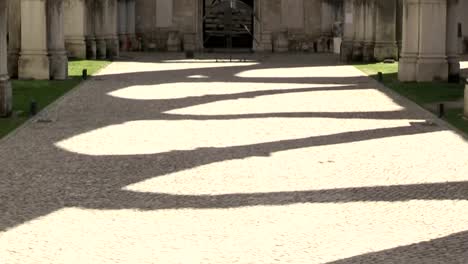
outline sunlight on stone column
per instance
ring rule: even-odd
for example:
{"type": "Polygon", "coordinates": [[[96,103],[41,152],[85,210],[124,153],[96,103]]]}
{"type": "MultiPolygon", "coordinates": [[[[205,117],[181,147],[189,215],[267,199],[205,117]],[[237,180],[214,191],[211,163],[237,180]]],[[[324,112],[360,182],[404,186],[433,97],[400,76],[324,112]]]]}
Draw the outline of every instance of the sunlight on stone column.
{"type": "Polygon", "coordinates": [[[336,77],[338,81],[339,78],[354,77],[360,77],[365,75],[358,70],[351,66],[329,66],[331,67],[323,66],[310,67],[293,67],[289,68],[287,67],[264,69],[257,69],[245,71],[239,73],[235,76],[246,78],[325,78],[336,77]]]}
{"type": "Polygon", "coordinates": [[[363,254],[385,250],[439,238],[467,230],[468,214],[468,201],[429,201],[392,202],[356,202],[336,204],[301,204],[278,206],[257,206],[244,208],[195,210],[191,209],[143,211],[127,210],[96,210],[76,208],[63,209],[0,234],[0,254],[2,263],[36,264],[41,263],[67,264],[98,263],[162,263],[166,264],[185,263],[298,263],[308,264],[329,262],[363,254]]]}
{"type": "Polygon", "coordinates": [[[271,93],[280,90],[302,89],[306,90],[315,88],[318,90],[321,88],[344,87],[354,87],[355,85],[320,84],[281,83],[261,83],[239,82],[177,82],[175,83],[168,83],[153,85],[146,85],[132,86],[111,92],[109,95],[120,98],[143,100],[168,99],[177,99],[198,96],[215,95],[232,94],[253,92],[260,91],[271,91],[271,93]]]}
{"type": "Polygon", "coordinates": [[[460,67],[463,71],[464,70],[468,69],[468,61],[461,61],[460,63],[460,67]]]}
{"type": "Polygon", "coordinates": [[[384,120],[324,119],[320,118],[304,120],[303,118],[256,118],[252,119],[216,120],[180,120],[166,121],[160,120],[136,121],[104,127],[57,142],[56,146],[68,151],[88,155],[137,155],[161,153],[176,150],[191,150],[210,147],[223,148],[237,146],[321,136],[370,129],[404,127],[409,127],[409,120],[384,120]]]}

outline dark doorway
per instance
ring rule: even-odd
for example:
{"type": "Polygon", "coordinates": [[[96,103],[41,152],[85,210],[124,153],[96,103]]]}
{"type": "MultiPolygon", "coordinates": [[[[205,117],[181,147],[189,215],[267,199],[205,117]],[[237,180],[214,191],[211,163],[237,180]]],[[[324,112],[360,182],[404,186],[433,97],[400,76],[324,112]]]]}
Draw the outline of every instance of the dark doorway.
{"type": "Polygon", "coordinates": [[[253,14],[254,0],[203,0],[203,19],[203,35],[204,47],[210,49],[221,49],[225,48],[246,49],[252,49],[253,45],[253,33],[254,19],[253,14]]]}

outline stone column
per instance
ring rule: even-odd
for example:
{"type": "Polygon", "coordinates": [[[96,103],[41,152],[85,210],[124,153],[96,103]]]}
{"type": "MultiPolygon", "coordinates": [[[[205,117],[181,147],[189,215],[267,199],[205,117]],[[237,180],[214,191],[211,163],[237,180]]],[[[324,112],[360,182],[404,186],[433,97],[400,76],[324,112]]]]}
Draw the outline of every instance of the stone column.
{"type": "Polygon", "coordinates": [[[416,67],[419,50],[419,0],[404,0],[403,6],[402,37],[402,48],[401,55],[399,63],[399,70],[398,77],[400,81],[416,81],[416,67]]]}
{"type": "Polygon", "coordinates": [[[107,57],[111,59],[115,58],[119,56],[119,50],[118,27],[118,5],[117,0],[107,0],[107,3],[105,12],[105,34],[107,50],[107,57]]]}
{"type": "Polygon", "coordinates": [[[106,12],[107,0],[95,0],[94,11],[94,26],[96,42],[96,55],[98,59],[106,59],[107,57],[106,32],[106,12]]]}
{"type": "Polygon", "coordinates": [[[70,57],[82,59],[86,59],[86,44],[85,40],[86,30],[86,5],[85,0],[65,0],[64,6],[65,18],[65,38],[66,48],[68,52],[70,57]]]}
{"type": "Polygon", "coordinates": [[[49,79],[50,75],[50,71],[49,60],[47,50],[47,33],[46,4],[46,0],[21,0],[21,50],[19,62],[19,79],[49,79]]]}
{"type": "Polygon", "coordinates": [[[330,2],[326,0],[322,0],[321,5],[321,33],[322,37],[329,38],[332,36],[332,32],[334,20],[333,13],[333,7],[330,2]]]}
{"type": "Polygon", "coordinates": [[[447,49],[447,56],[449,71],[449,80],[451,81],[458,82],[460,75],[460,61],[458,35],[458,20],[459,22],[458,13],[458,4],[459,0],[447,0],[447,43],[446,41],[447,49]]]}
{"type": "Polygon", "coordinates": [[[350,61],[352,58],[353,49],[354,29],[354,0],[344,0],[344,4],[343,8],[344,12],[343,29],[343,40],[341,48],[341,61],[350,61]]]}
{"type": "Polygon", "coordinates": [[[118,34],[119,38],[120,48],[122,51],[126,51],[128,47],[127,46],[128,41],[127,36],[127,1],[125,0],[118,0],[118,34]]]}
{"type": "Polygon", "coordinates": [[[447,0],[420,0],[420,6],[419,10],[420,14],[419,19],[419,52],[417,64],[417,81],[448,80],[448,66],[446,54],[446,40],[447,4],[447,0]]]}
{"type": "Polygon", "coordinates": [[[64,16],[63,0],[47,0],[47,22],[48,26],[47,35],[48,45],[48,49],[50,64],[50,79],[62,80],[67,79],[68,75],[68,62],[67,53],[65,49],[64,24],[64,16]]]}
{"type": "Polygon", "coordinates": [[[397,39],[398,53],[398,57],[399,59],[402,49],[402,45],[403,25],[403,0],[397,0],[397,10],[396,31],[397,39]]]}
{"type": "Polygon", "coordinates": [[[21,46],[21,0],[7,0],[8,4],[8,66],[8,72],[10,77],[14,78],[18,78],[18,63],[21,46]]]}
{"type": "Polygon", "coordinates": [[[365,10],[365,17],[366,15],[365,23],[366,21],[365,30],[365,37],[363,53],[363,57],[364,61],[373,61],[374,59],[374,52],[375,30],[375,0],[368,0],[366,1],[365,10]]]}
{"type": "Polygon", "coordinates": [[[86,45],[86,50],[87,58],[90,59],[96,59],[97,57],[96,53],[97,53],[95,30],[95,1],[93,0],[86,0],[86,39],[85,37],[86,45]]]}
{"type": "Polygon", "coordinates": [[[134,0],[127,0],[127,9],[126,7],[127,15],[127,25],[126,27],[127,31],[127,35],[130,45],[129,49],[133,50],[137,50],[138,48],[138,43],[135,32],[136,32],[136,22],[135,24],[136,18],[136,1],[134,0]]]}
{"type": "Polygon", "coordinates": [[[383,1],[376,1],[376,37],[374,54],[376,59],[379,61],[389,58],[398,59],[398,48],[396,40],[396,20],[397,0],[387,0],[383,1]]]}
{"type": "Polygon", "coordinates": [[[355,22],[354,26],[355,30],[355,33],[353,45],[353,51],[352,60],[355,61],[361,61],[363,58],[363,49],[365,37],[365,3],[364,5],[365,0],[355,0],[355,6],[354,10],[355,22]]]}
{"type": "Polygon", "coordinates": [[[8,75],[7,60],[8,51],[7,44],[7,30],[8,32],[7,23],[7,0],[0,0],[0,116],[4,117],[10,115],[12,110],[12,91],[11,86],[8,75]]]}

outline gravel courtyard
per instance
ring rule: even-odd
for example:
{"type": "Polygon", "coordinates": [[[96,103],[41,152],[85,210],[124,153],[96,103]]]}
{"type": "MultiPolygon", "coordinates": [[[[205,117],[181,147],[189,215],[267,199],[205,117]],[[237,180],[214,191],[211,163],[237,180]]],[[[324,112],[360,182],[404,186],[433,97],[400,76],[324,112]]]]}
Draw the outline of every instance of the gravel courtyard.
{"type": "Polygon", "coordinates": [[[123,61],[113,63],[0,143],[0,264],[26,264],[195,263],[412,263],[468,263],[468,143],[465,139],[434,116],[412,103],[392,93],[351,66],[340,66],[335,57],[316,55],[262,56],[252,55],[241,61],[206,55],[200,60],[185,60],[177,55],[126,54],[123,61]]]}

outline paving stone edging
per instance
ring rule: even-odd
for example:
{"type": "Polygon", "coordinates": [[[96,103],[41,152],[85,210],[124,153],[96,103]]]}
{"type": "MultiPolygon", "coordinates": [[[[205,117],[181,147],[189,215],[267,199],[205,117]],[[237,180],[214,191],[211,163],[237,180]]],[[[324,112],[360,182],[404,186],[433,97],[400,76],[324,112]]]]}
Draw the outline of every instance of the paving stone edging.
{"type": "Polygon", "coordinates": [[[0,147],[7,141],[12,137],[17,134],[30,124],[42,119],[46,114],[57,107],[62,103],[72,96],[81,89],[83,85],[87,84],[87,82],[93,79],[93,77],[100,75],[102,71],[109,67],[109,66],[114,63],[113,61],[106,66],[100,69],[94,74],[92,76],[88,76],[88,79],[82,81],[77,85],[65,93],[45,107],[41,110],[34,116],[26,120],[26,121],[9,133],[2,138],[0,138],[0,147]]]}
{"type": "Polygon", "coordinates": [[[356,67],[352,66],[357,70],[363,73],[367,77],[375,84],[377,89],[383,92],[398,103],[405,104],[421,111],[425,112],[432,117],[431,121],[439,126],[444,127],[455,132],[466,141],[468,142],[468,135],[459,129],[448,122],[438,117],[438,116],[415,102],[386,86],[382,83],[376,80],[365,73],[356,67]]]}

